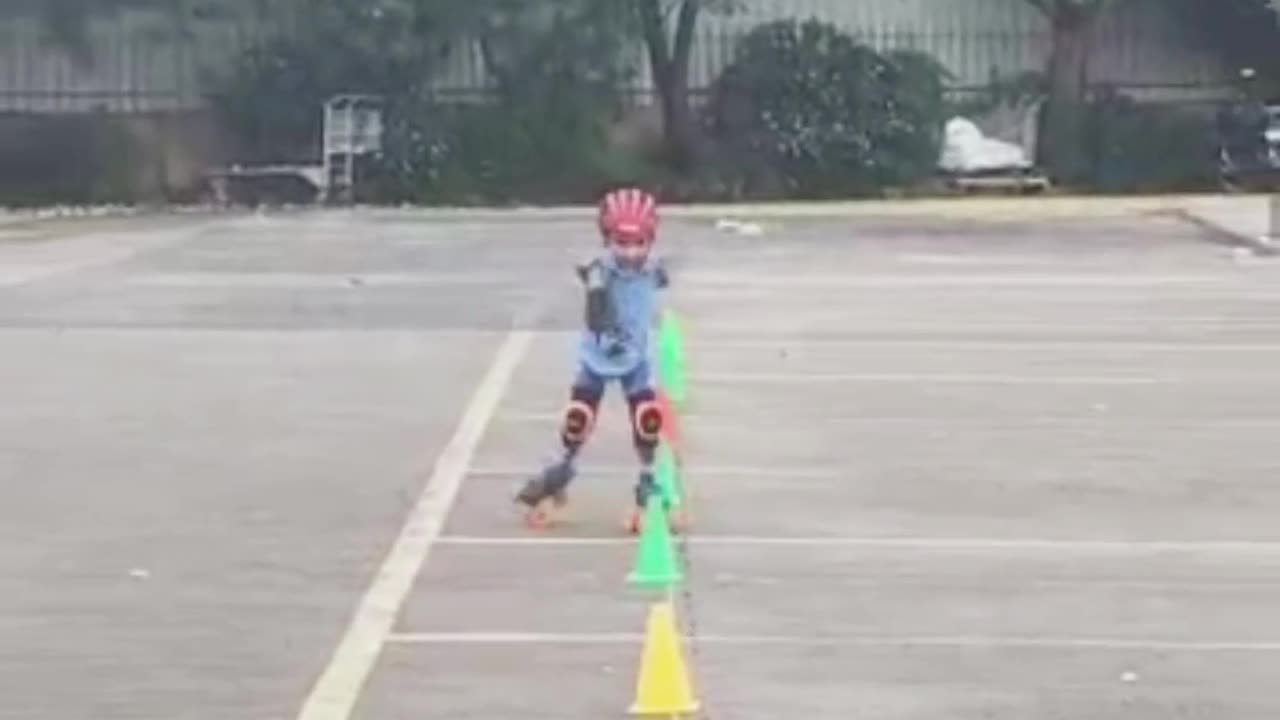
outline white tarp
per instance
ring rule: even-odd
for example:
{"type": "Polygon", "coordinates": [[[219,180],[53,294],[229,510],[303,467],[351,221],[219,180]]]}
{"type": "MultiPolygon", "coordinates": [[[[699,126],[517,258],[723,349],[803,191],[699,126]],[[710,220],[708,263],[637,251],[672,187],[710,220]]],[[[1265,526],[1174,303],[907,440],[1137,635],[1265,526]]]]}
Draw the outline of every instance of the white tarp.
{"type": "Polygon", "coordinates": [[[939,166],[942,170],[953,173],[969,173],[1002,170],[1023,170],[1031,168],[1032,164],[1023,148],[1019,145],[985,136],[975,123],[965,117],[953,117],[946,125],[939,166]]]}

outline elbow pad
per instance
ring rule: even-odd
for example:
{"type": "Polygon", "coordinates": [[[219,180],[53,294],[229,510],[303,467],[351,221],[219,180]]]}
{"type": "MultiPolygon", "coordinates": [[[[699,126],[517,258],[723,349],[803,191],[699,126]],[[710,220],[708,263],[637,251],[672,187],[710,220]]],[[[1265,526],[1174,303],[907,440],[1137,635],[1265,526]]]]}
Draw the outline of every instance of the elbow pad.
{"type": "Polygon", "coordinates": [[[585,320],[587,328],[594,333],[605,333],[614,327],[614,311],[609,297],[607,280],[604,269],[598,265],[592,265],[585,268],[581,273],[586,291],[585,314],[585,320]]]}

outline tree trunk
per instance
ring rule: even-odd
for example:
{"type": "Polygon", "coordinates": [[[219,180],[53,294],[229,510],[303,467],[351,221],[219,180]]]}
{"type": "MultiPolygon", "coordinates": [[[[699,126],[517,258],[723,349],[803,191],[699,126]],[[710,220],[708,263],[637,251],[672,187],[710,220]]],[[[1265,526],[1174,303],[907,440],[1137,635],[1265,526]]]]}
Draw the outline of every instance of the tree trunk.
{"type": "Polygon", "coordinates": [[[663,121],[663,154],[674,167],[685,170],[693,164],[697,148],[697,130],[689,96],[689,70],[694,36],[702,0],[681,0],[677,17],[674,45],[669,44],[660,0],[637,0],[652,75],[659,98],[663,121]]]}
{"type": "Polygon", "coordinates": [[[1090,49],[1090,33],[1099,5],[1079,5],[1058,0],[1050,17],[1052,32],[1052,48],[1048,67],[1049,95],[1042,117],[1039,147],[1040,161],[1061,180],[1069,182],[1088,170],[1082,164],[1087,156],[1082,128],[1088,85],[1088,57],[1090,49]]]}
{"type": "Polygon", "coordinates": [[[1068,4],[1062,6],[1052,20],[1052,47],[1049,68],[1051,98],[1060,102],[1076,105],[1084,100],[1087,85],[1088,57],[1090,46],[1090,31],[1094,14],[1090,9],[1068,4]]]}

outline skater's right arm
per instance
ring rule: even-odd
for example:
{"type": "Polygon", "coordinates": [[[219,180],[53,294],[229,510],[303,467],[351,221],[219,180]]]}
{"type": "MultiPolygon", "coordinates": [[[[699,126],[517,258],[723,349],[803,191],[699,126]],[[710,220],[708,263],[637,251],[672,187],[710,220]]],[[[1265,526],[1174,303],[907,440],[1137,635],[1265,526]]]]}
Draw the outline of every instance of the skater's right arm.
{"type": "Polygon", "coordinates": [[[613,326],[613,315],[608,293],[606,269],[597,259],[577,267],[577,273],[585,288],[586,294],[585,322],[588,329],[597,334],[608,332],[613,326]]]}
{"type": "Polygon", "coordinates": [[[659,289],[666,289],[670,287],[671,282],[670,275],[666,261],[662,258],[658,258],[655,262],[655,268],[656,284],[659,289]]]}

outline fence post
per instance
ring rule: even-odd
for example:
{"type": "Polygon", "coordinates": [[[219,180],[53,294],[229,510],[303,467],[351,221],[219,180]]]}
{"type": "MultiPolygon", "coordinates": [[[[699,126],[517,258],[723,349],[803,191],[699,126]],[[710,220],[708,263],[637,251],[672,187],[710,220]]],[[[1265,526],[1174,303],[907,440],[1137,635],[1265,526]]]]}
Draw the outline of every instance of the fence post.
{"type": "Polygon", "coordinates": [[[1268,196],[1269,208],[1268,220],[1265,235],[1265,239],[1268,244],[1275,245],[1280,234],[1280,194],[1273,190],[1268,196]]]}

